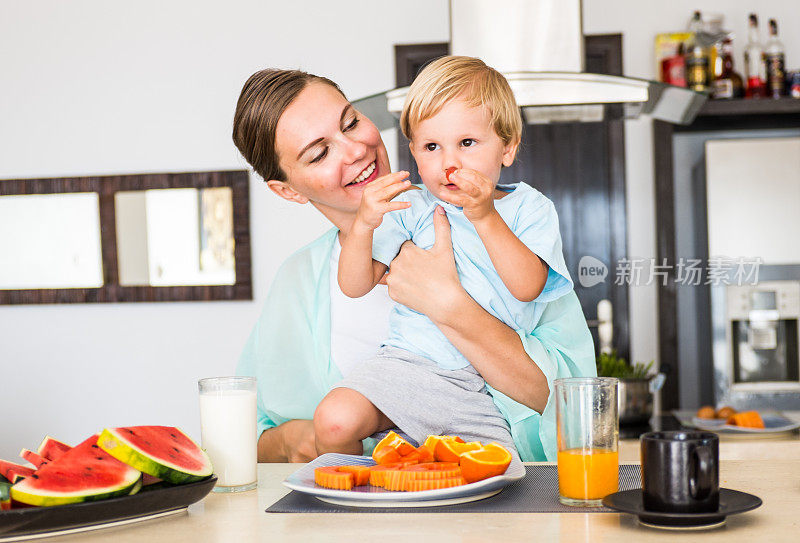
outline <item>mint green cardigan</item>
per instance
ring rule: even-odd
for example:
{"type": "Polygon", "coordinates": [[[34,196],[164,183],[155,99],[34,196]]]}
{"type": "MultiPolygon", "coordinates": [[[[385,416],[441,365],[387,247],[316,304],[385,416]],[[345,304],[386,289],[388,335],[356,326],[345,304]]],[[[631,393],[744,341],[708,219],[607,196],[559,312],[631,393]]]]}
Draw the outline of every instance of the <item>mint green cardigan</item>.
{"type": "MultiPolygon", "coordinates": [[[[237,367],[237,374],[255,376],[258,382],[258,433],[293,419],[311,419],[317,405],[342,375],[331,358],[330,347],[331,326],[329,269],[330,257],[338,230],[333,229],[288,258],[278,271],[271,287],[261,315],[247,341],[237,367]]],[[[510,424],[512,436],[523,461],[554,461],[556,455],[555,407],[553,380],[562,377],[596,375],[593,342],[575,292],[571,292],[557,300],[549,303],[537,327],[531,332],[517,330],[527,353],[543,372],[550,388],[550,396],[543,412],[539,413],[488,387],[495,403],[510,424]]]]}

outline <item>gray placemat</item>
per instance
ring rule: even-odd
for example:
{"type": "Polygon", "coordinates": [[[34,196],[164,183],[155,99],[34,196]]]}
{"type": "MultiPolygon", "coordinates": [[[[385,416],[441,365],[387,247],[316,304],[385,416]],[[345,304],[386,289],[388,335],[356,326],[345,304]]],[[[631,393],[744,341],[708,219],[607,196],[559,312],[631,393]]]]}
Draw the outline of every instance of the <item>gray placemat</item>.
{"type": "MultiPolygon", "coordinates": [[[[502,490],[499,494],[479,501],[447,506],[398,508],[365,508],[342,506],[327,503],[307,494],[295,491],[291,492],[266,509],[267,513],[404,513],[413,512],[436,513],[440,512],[449,513],[487,512],[506,513],[533,512],[615,512],[611,509],[603,507],[590,508],[565,506],[558,501],[558,488],[557,469],[555,465],[527,465],[525,477],[502,490]]],[[[619,470],[619,491],[635,489],[640,487],[640,467],[636,465],[620,465],[619,470]]]]}

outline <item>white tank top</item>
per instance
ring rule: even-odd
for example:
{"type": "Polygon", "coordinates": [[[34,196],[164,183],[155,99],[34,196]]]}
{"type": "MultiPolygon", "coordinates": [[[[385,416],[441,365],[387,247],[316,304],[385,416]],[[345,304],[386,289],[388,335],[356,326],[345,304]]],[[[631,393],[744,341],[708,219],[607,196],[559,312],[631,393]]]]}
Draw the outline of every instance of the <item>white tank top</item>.
{"type": "Polygon", "coordinates": [[[330,259],[331,325],[331,357],[343,376],[347,376],[352,369],[374,356],[389,334],[389,315],[394,304],[388,294],[388,286],[380,284],[362,298],[351,298],[344,295],[338,283],[338,265],[341,247],[337,236],[330,259]]]}

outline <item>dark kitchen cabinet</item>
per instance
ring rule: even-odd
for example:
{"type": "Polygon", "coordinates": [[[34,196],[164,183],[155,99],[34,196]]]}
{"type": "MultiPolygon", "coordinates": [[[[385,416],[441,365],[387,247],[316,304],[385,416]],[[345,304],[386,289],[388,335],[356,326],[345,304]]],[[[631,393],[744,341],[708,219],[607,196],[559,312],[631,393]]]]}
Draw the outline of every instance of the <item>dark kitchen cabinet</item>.
{"type": "Polygon", "coordinates": [[[704,274],[701,284],[687,289],[676,280],[676,264],[682,258],[695,258],[708,262],[708,240],[704,145],[710,139],[735,138],[783,137],[800,135],[800,100],[786,97],[779,99],[740,99],[707,101],[692,124],[684,126],[655,121],[653,126],[656,193],[657,262],[667,262],[667,280],[658,284],[659,355],[662,370],[669,375],[662,392],[663,408],[690,407],[713,403],[714,369],[712,363],[711,326],[711,293],[704,274]]]}

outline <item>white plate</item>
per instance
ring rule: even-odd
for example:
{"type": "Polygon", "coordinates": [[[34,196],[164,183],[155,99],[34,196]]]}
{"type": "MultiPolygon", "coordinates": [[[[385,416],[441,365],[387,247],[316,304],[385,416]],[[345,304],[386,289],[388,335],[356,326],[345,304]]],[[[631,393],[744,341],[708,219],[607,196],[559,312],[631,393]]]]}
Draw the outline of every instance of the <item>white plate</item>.
{"type": "Polygon", "coordinates": [[[420,507],[448,505],[479,500],[495,495],[508,485],[524,477],[525,473],[525,466],[517,460],[512,461],[505,474],[469,484],[451,488],[413,492],[390,491],[369,485],[357,487],[351,490],[337,490],[320,487],[314,481],[314,470],[319,467],[342,465],[375,465],[371,457],[329,453],[321,456],[302,467],[284,480],[283,484],[293,490],[311,495],[323,501],[340,505],[359,507],[420,507]]]}
{"type": "Polygon", "coordinates": [[[786,417],[777,411],[758,411],[765,425],[765,429],[755,428],[749,428],[726,424],[725,419],[707,419],[695,417],[696,411],[679,410],[673,412],[681,424],[701,429],[720,433],[735,434],[773,434],[795,430],[800,428],[800,423],[786,417]]]}

